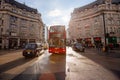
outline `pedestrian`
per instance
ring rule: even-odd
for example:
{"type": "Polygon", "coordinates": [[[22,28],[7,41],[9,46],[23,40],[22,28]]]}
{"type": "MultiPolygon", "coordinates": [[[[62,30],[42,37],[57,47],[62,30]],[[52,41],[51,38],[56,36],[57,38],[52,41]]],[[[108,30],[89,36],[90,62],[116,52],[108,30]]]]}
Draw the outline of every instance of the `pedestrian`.
{"type": "Polygon", "coordinates": [[[106,44],[105,49],[105,54],[106,56],[109,55],[109,48],[106,44]]]}
{"type": "Polygon", "coordinates": [[[99,42],[99,43],[96,44],[96,47],[99,54],[101,53],[103,46],[103,44],[99,42]]]}

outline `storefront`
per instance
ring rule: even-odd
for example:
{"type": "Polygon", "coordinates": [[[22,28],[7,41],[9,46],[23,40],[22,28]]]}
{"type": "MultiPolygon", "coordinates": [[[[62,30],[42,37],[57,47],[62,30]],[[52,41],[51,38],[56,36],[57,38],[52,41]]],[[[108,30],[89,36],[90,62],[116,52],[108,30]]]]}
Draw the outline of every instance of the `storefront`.
{"type": "Polygon", "coordinates": [[[108,37],[108,44],[112,43],[113,44],[117,44],[117,37],[108,37]]]}
{"type": "Polygon", "coordinates": [[[24,48],[24,46],[28,43],[27,39],[20,39],[20,48],[24,48]]]}
{"type": "Polygon", "coordinates": [[[0,38],[0,49],[2,49],[2,38],[0,38]]]}
{"type": "Polygon", "coordinates": [[[85,46],[88,47],[92,47],[92,43],[91,38],[86,38],[84,39],[85,43],[85,46]]]}
{"type": "Polygon", "coordinates": [[[102,37],[94,37],[93,40],[94,38],[94,43],[102,43],[101,38],[102,37]]]}
{"type": "Polygon", "coordinates": [[[29,43],[35,43],[37,41],[34,39],[29,39],[29,43]]]}
{"type": "Polygon", "coordinates": [[[19,46],[16,44],[18,43],[18,39],[16,38],[9,38],[9,49],[13,49],[19,46]]]}
{"type": "Polygon", "coordinates": [[[77,42],[82,43],[82,38],[78,38],[77,41],[77,42]]]}

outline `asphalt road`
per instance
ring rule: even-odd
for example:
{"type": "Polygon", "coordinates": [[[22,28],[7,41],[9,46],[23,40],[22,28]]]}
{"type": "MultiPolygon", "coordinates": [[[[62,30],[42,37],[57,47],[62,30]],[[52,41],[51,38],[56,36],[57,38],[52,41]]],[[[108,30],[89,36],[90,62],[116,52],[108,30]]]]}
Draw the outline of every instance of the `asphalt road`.
{"type": "Polygon", "coordinates": [[[65,76],[66,70],[66,55],[58,55],[60,54],[54,55],[50,53],[47,52],[49,51],[45,51],[44,54],[39,57],[34,64],[27,69],[21,74],[17,76],[13,79],[11,80],[65,80],[66,74],[65,76]]]}
{"type": "Polygon", "coordinates": [[[103,56],[98,55],[97,53],[91,50],[90,49],[85,51],[85,53],[73,51],[72,49],[67,47],[67,53],[66,55],[62,55],[58,54],[54,55],[52,53],[48,53],[47,49],[43,54],[38,57],[34,58],[30,58],[26,59],[22,56],[19,56],[22,54],[20,54],[21,52],[11,54],[4,55],[0,56],[0,74],[1,72],[0,78],[1,76],[0,80],[11,80],[9,79],[16,80],[120,80],[120,58],[115,58],[103,56]],[[13,54],[16,56],[17,57],[13,57],[13,54]],[[7,59],[9,60],[6,60],[7,59]],[[5,61],[2,61],[3,60],[5,61]],[[8,78],[5,78],[6,77],[8,78]]]}

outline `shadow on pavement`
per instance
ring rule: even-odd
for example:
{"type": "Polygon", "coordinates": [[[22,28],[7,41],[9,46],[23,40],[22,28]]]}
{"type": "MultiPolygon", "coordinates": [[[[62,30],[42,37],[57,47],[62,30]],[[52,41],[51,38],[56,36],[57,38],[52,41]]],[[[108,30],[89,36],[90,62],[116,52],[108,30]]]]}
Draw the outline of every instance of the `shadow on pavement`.
{"type": "Polygon", "coordinates": [[[111,49],[113,50],[110,49],[106,52],[103,51],[101,47],[101,49],[96,49],[98,48],[94,49],[94,53],[95,52],[100,55],[110,57],[116,58],[120,58],[120,49],[111,49]]]}
{"type": "Polygon", "coordinates": [[[66,72],[66,55],[60,55],[56,54],[54,55],[50,55],[50,53],[46,52],[40,56],[36,62],[37,63],[35,63],[31,66],[28,68],[23,72],[17,76],[12,79],[13,80],[65,80],[66,74],[65,76],[66,72]]]}
{"type": "Polygon", "coordinates": [[[0,55],[4,55],[9,54],[16,52],[21,52],[23,50],[21,49],[17,50],[0,50],[0,55]]]}
{"type": "Polygon", "coordinates": [[[0,65],[0,73],[4,72],[8,70],[18,66],[24,64],[29,61],[33,59],[26,59],[23,57],[21,58],[20,58],[16,60],[6,63],[2,65],[0,65]]]}
{"type": "Polygon", "coordinates": [[[117,75],[117,76],[120,80],[120,71],[115,70],[111,69],[112,72],[116,75],[117,75]]]}
{"type": "Polygon", "coordinates": [[[79,53],[79,54],[84,56],[91,60],[100,65],[106,69],[110,71],[112,71],[112,73],[114,73],[120,80],[120,68],[119,70],[120,66],[120,58],[117,57],[116,59],[116,55],[113,57],[111,54],[112,54],[115,55],[113,53],[108,54],[110,55],[105,56],[105,53],[101,53],[100,51],[100,53],[98,52],[94,49],[87,49],[85,53],[79,53]]]}

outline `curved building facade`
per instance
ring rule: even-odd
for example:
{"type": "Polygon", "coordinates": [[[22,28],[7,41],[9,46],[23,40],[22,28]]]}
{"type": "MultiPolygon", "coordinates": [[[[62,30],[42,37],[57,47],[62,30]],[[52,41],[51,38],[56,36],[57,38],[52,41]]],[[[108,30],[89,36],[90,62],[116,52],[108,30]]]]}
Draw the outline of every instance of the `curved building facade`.
{"type": "Polygon", "coordinates": [[[69,24],[69,35],[71,39],[80,39],[85,41],[86,43],[91,44],[97,42],[102,42],[107,44],[110,43],[120,43],[120,0],[96,0],[96,1],[82,7],[76,8],[74,10],[71,14],[71,18],[69,24]]]}
{"type": "Polygon", "coordinates": [[[5,48],[9,48],[7,49],[11,48],[22,47],[27,43],[34,42],[38,42],[42,41],[43,37],[43,28],[44,26],[41,18],[41,14],[39,13],[38,13],[37,9],[34,9],[25,5],[25,4],[20,3],[14,0],[0,0],[0,48],[4,49],[5,48]]]}

